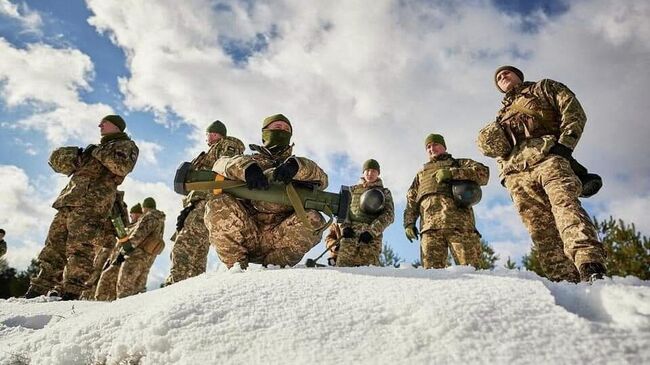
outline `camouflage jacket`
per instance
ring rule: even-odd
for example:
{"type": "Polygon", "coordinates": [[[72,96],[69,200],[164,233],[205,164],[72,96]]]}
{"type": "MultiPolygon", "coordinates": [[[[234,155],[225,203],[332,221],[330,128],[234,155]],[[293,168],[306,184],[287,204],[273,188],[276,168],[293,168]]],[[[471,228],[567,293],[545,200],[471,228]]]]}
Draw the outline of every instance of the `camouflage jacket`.
{"type": "MultiPolygon", "coordinates": [[[[217,159],[221,157],[230,157],[243,154],[245,147],[242,141],[234,137],[226,136],[210,146],[207,152],[201,152],[195,159],[191,161],[192,168],[195,170],[212,170],[212,168],[217,159]]],[[[183,204],[184,208],[188,206],[193,202],[208,198],[211,194],[207,191],[191,191],[184,199],[183,204]]]]}
{"type": "Polygon", "coordinates": [[[435,229],[455,229],[461,231],[475,230],[474,214],[472,208],[463,208],[457,207],[451,195],[451,188],[448,183],[443,183],[448,189],[440,188],[435,192],[422,195],[419,190],[423,188],[420,183],[426,179],[430,180],[439,168],[449,168],[452,175],[452,180],[470,180],[482,185],[486,185],[489,178],[489,170],[486,166],[471,159],[455,159],[449,154],[443,154],[433,159],[422,168],[415,177],[407,193],[406,208],[404,212],[404,227],[415,224],[420,217],[420,232],[435,229]]]}
{"type": "MultiPolygon", "coordinates": [[[[353,199],[358,198],[366,191],[375,188],[379,188],[384,194],[385,199],[383,212],[374,218],[371,223],[358,222],[342,223],[340,227],[352,226],[356,233],[360,233],[364,231],[368,231],[375,237],[379,237],[383,232],[394,220],[394,206],[392,196],[390,190],[384,187],[381,179],[379,178],[373,183],[367,183],[363,176],[358,183],[358,184],[351,186],[350,189],[353,199]]],[[[354,211],[350,213],[354,216],[354,211]]]]}
{"type": "Polygon", "coordinates": [[[7,250],[7,244],[5,240],[3,239],[4,240],[0,240],[0,257],[4,256],[6,254],[7,250]]]}
{"type": "Polygon", "coordinates": [[[134,247],[143,249],[146,252],[152,254],[158,247],[161,252],[164,247],[164,242],[163,238],[164,228],[165,214],[158,210],[154,209],[146,212],[141,216],[139,220],[132,225],[128,230],[129,234],[129,241],[134,247]]]}
{"type": "Polygon", "coordinates": [[[503,129],[513,147],[509,155],[502,158],[497,158],[501,179],[510,173],[523,171],[537,164],[546,158],[551,147],[558,142],[572,149],[575,148],[582,134],[586,121],[586,116],[579,102],[571,90],[561,83],[547,79],[536,82],[524,82],[507,93],[502,102],[502,107],[497,114],[496,121],[503,129]]]}
{"type": "MultiPolygon", "coordinates": [[[[232,157],[220,157],[214,165],[213,171],[224,176],[228,179],[241,181],[245,181],[245,170],[252,164],[257,163],[268,177],[270,184],[274,169],[289,158],[294,158],[298,163],[299,167],[298,171],[292,180],[312,184],[317,189],[322,190],[326,189],[328,185],[328,176],[316,163],[307,158],[294,156],[291,153],[292,149],[288,148],[283,152],[275,154],[264,147],[250,144],[249,148],[257,153],[249,155],[243,155],[232,157]]],[[[279,204],[261,201],[245,201],[246,205],[257,220],[266,224],[270,224],[277,223],[283,220],[295,211],[292,207],[279,204]]]]}
{"type": "Polygon", "coordinates": [[[121,184],[127,174],[131,172],[135,166],[139,152],[138,146],[125,134],[121,133],[114,139],[103,137],[104,142],[99,144],[88,154],[89,149],[82,155],[79,166],[74,172],[67,186],[63,189],[52,206],[57,209],[65,207],[90,207],[98,216],[107,217],[116,198],[117,186],[121,184]]]}

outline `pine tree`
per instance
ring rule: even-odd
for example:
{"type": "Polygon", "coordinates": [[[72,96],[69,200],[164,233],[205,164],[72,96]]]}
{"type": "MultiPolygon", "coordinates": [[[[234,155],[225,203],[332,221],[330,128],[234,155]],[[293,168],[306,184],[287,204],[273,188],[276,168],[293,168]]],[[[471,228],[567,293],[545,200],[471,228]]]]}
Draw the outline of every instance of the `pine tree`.
{"type": "Polygon", "coordinates": [[[508,269],[512,270],[513,269],[519,269],[519,268],[514,261],[512,261],[509,255],[507,261],[504,265],[505,268],[508,269]]]}
{"type": "Polygon", "coordinates": [[[395,267],[403,260],[392,248],[389,244],[384,242],[383,245],[382,251],[379,258],[380,266],[384,267],[388,266],[395,267]]]}
{"type": "Polygon", "coordinates": [[[495,263],[499,260],[499,256],[495,254],[493,248],[489,245],[487,241],[481,239],[481,256],[479,264],[478,269],[491,270],[495,268],[495,263]]]}
{"type": "Polygon", "coordinates": [[[531,271],[542,277],[547,277],[544,273],[534,250],[533,250],[528,254],[523,256],[521,260],[523,266],[527,271],[531,271]]]}
{"type": "Polygon", "coordinates": [[[608,276],[625,276],[632,275],[644,280],[650,279],[650,239],[636,230],[634,223],[628,225],[622,220],[615,220],[610,216],[609,220],[599,222],[594,216],[594,223],[607,253],[607,258],[606,263],[608,276]]]}
{"type": "Polygon", "coordinates": [[[8,265],[4,258],[0,258],[0,298],[6,299],[12,296],[11,289],[12,284],[15,280],[16,274],[16,270],[8,265]]]}

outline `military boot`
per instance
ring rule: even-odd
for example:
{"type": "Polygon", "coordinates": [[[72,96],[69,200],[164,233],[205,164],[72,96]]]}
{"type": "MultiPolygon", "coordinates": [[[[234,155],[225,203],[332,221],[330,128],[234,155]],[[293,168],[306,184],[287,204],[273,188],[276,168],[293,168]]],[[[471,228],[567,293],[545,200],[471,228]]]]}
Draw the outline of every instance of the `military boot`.
{"type": "Polygon", "coordinates": [[[33,286],[30,286],[24,296],[24,298],[29,299],[35,298],[39,296],[46,294],[38,290],[33,286]]]}
{"type": "Polygon", "coordinates": [[[582,282],[594,282],[595,280],[599,280],[603,279],[606,273],[606,269],[604,265],[600,263],[585,263],[580,266],[579,270],[580,274],[580,278],[582,282]]]}

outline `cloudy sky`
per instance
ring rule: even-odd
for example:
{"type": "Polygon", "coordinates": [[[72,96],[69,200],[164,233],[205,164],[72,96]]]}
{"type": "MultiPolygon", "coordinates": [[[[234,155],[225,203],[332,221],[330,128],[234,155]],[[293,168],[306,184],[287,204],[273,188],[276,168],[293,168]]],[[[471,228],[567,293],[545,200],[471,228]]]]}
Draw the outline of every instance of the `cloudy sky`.
{"type": "MultiPolygon", "coordinates": [[[[262,118],[281,111],[293,121],[295,152],[317,161],[330,175],[330,192],[357,181],[363,161],[375,157],[382,165],[382,177],[396,199],[396,222],[386,231],[385,240],[408,262],[419,256],[418,245],[405,240],[401,223],[405,193],[417,169],[427,160],[422,140],[431,131],[443,134],[452,155],[477,159],[491,167],[492,176],[476,212],[479,230],[505,262],[508,256],[518,259],[529,250],[530,240],[497,176],[495,163],[479,154],[475,142],[478,130],[494,118],[502,96],[493,86],[493,69],[505,63],[519,66],[530,81],[548,77],[563,82],[575,92],[586,111],[589,122],[574,155],[589,168],[603,176],[605,186],[597,196],[583,202],[590,213],[602,219],[611,215],[633,223],[645,234],[650,234],[650,172],[647,86],[650,82],[650,4],[646,1],[520,1],[490,0],[448,1],[387,0],[339,1],[208,1],[64,0],[34,1],[0,0],[0,226],[7,231],[10,264],[21,269],[39,252],[55,210],[50,206],[67,179],[51,171],[46,162],[51,150],[62,145],[84,146],[98,141],[98,120],[108,113],[122,114],[142,153],[136,167],[122,186],[129,205],[153,195],[168,218],[166,237],[170,237],[181,203],[170,187],[176,166],[204,149],[204,127],[217,118],[227,123],[229,133],[248,143],[259,143],[262,118]]],[[[149,281],[152,286],[169,272],[168,250],[158,258],[149,281]]],[[[321,245],[307,256],[315,256],[321,245]]]]}

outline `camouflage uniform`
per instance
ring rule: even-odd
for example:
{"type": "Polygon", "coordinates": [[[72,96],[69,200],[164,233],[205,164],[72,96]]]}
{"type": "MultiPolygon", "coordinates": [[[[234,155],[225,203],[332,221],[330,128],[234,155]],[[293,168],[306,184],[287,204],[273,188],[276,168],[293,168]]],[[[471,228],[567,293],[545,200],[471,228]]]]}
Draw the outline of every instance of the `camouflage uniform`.
{"type": "MultiPolygon", "coordinates": [[[[117,299],[117,282],[121,264],[112,264],[117,258],[120,253],[121,244],[113,240],[113,247],[108,252],[108,256],[102,267],[102,271],[98,280],[94,294],[94,299],[101,301],[111,301],[117,299]]],[[[132,223],[126,227],[127,234],[130,235],[139,220],[132,223]]]]}
{"type": "Polygon", "coordinates": [[[336,257],[336,266],[341,267],[374,265],[379,266],[379,258],[382,247],[383,232],[394,220],[394,208],[392,196],[390,190],[383,187],[383,182],[379,177],[374,183],[369,183],[362,177],[358,184],[350,187],[352,198],[350,210],[350,222],[337,223],[336,228],[332,227],[325,241],[330,250],[330,257],[336,257]],[[363,193],[374,188],[379,188],[383,193],[385,198],[383,213],[375,215],[370,215],[363,212],[360,208],[360,198],[363,193]],[[352,238],[342,238],[341,232],[346,227],[351,227],[356,235],[352,238]],[[373,238],[369,243],[359,242],[359,235],[363,232],[369,232],[373,238]],[[340,239],[338,253],[332,246],[340,239]]]}
{"type": "Polygon", "coordinates": [[[6,254],[7,250],[7,245],[5,240],[3,239],[1,240],[0,241],[0,257],[4,256],[6,254]]]}
{"type": "MultiPolygon", "coordinates": [[[[93,263],[98,243],[96,237],[104,231],[106,222],[116,195],[117,186],[121,184],[127,174],[132,171],[136,163],[139,151],[134,142],[124,133],[115,133],[102,137],[101,143],[93,148],[88,147],[80,157],[69,183],[62,191],[52,206],[58,210],[49,229],[44,248],[38,256],[40,272],[30,283],[30,292],[45,294],[52,288],[60,294],[71,298],[78,297],[86,287],[93,270],[93,263]]],[[[53,167],[58,163],[54,161],[53,167]]]]}
{"type": "MultiPolygon", "coordinates": [[[[494,125],[500,127],[512,146],[509,152],[497,157],[501,181],[508,190],[523,222],[530,234],[541,265],[548,278],[552,280],[579,281],[577,268],[586,263],[604,263],[605,253],[602,245],[598,240],[595,228],[588,215],[582,207],[578,198],[582,189],[581,182],[571,168],[568,159],[549,152],[559,143],[573,150],[581,136],[586,120],[585,113],[575,96],[564,84],[551,80],[546,79],[536,82],[524,82],[516,86],[505,95],[494,125]]],[[[487,135],[484,128],[479,136],[479,148],[484,151],[498,141],[492,141],[493,137],[487,135]]]]}
{"type": "Polygon", "coordinates": [[[487,167],[470,159],[455,159],[449,154],[445,153],[435,157],[425,164],[415,177],[407,193],[407,202],[404,214],[404,227],[414,225],[420,216],[421,248],[421,259],[424,268],[443,268],[447,266],[448,249],[450,249],[457,264],[478,266],[481,254],[480,236],[475,227],[474,214],[472,208],[463,208],[457,206],[451,194],[451,185],[447,182],[437,183],[434,177],[437,171],[444,168],[451,171],[451,180],[469,180],[485,186],[489,178],[489,171],[487,167]]]}
{"type": "Polygon", "coordinates": [[[146,291],[146,287],[147,277],[157,255],[161,253],[164,248],[164,242],[163,238],[165,214],[159,210],[153,209],[145,212],[140,219],[134,226],[129,235],[129,239],[135,250],[126,257],[120,268],[117,281],[117,297],[122,298],[142,292],[146,291]]]}
{"type": "MultiPolygon", "coordinates": [[[[292,207],[260,201],[240,200],[227,193],[221,193],[207,202],[205,214],[205,221],[210,237],[210,243],[215,247],[222,262],[229,268],[238,262],[245,268],[250,263],[257,263],[265,265],[293,266],[299,262],[306,252],[320,241],[322,234],[309,228],[322,226],[324,220],[317,210],[305,210],[311,227],[305,226],[292,207]]],[[[314,184],[317,189],[324,190],[328,183],[327,175],[315,162],[303,157],[291,156],[291,148],[275,155],[263,147],[250,144],[250,148],[258,153],[233,157],[221,157],[215,164],[213,170],[229,179],[241,181],[245,181],[245,169],[256,162],[267,176],[271,176],[275,168],[290,157],[294,158],[298,163],[299,169],[293,180],[314,184]]]]}
{"type": "MultiPolygon", "coordinates": [[[[204,222],[206,200],[211,196],[210,192],[204,191],[192,191],[184,200],[184,208],[192,207],[184,222],[183,228],[177,233],[171,255],[171,271],[166,281],[167,285],[202,274],[206,271],[207,259],[210,244],[208,238],[209,234],[204,222]]],[[[192,161],[192,167],[197,170],[211,170],[217,159],[223,156],[230,157],[243,154],[245,146],[239,139],[227,136],[222,138],[211,146],[207,152],[203,152],[192,161]]]]}

